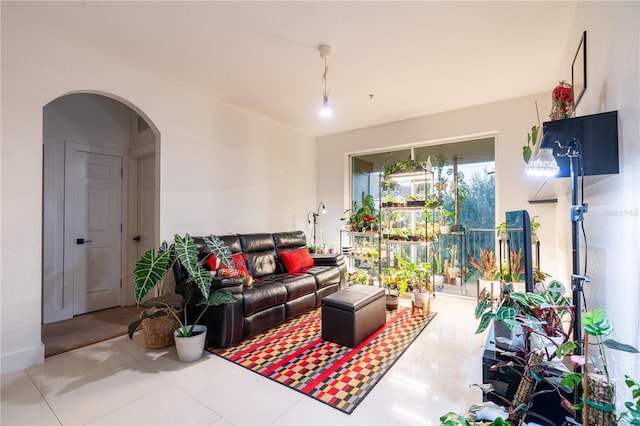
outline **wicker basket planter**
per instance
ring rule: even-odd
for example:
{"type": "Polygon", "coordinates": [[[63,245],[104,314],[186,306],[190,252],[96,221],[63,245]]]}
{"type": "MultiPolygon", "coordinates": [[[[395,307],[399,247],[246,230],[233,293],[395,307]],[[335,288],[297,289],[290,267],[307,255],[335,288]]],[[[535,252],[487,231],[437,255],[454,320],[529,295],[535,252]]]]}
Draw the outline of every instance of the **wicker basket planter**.
{"type": "MultiPolygon", "coordinates": [[[[174,345],[174,340],[173,333],[179,326],[179,324],[175,317],[169,313],[167,308],[161,308],[157,310],[165,310],[167,314],[152,318],[146,318],[142,320],[141,326],[143,333],[145,347],[148,349],[162,349],[174,345]]],[[[182,311],[174,311],[176,315],[180,315],[182,311]]],[[[154,310],[158,308],[150,308],[154,310]]],[[[140,314],[142,316],[144,312],[140,314]]]]}

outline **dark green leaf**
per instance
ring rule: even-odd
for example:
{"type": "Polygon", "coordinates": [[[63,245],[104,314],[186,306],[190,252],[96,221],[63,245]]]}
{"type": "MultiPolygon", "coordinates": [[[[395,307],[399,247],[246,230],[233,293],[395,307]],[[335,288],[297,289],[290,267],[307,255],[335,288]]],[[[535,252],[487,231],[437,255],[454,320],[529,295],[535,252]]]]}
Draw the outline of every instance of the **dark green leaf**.
{"type": "Polygon", "coordinates": [[[493,304],[490,295],[487,295],[487,296],[480,300],[475,309],[474,315],[476,319],[479,319],[483,314],[486,310],[492,308],[493,304]]]}
{"type": "Polygon", "coordinates": [[[208,298],[212,281],[211,271],[206,270],[199,265],[196,270],[196,274],[190,278],[197,284],[200,291],[204,298],[208,298]]]}
{"type": "Polygon", "coordinates": [[[575,342],[573,341],[567,341],[563,343],[556,349],[556,357],[561,358],[566,355],[570,354],[574,351],[577,346],[575,342]]]}
{"type": "Polygon", "coordinates": [[[169,267],[170,251],[161,249],[156,256],[154,248],[149,248],[136,263],[134,270],[134,280],[135,284],[134,295],[135,300],[139,304],[142,300],[149,292],[153,288],[160,282],[166,273],[169,267]]]}
{"type": "Polygon", "coordinates": [[[504,322],[507,321],[511,320],[515,320],[517,312],[515,308],[512,307],[508,307],[502,306],[497,310],[496,314],[496,318],[504,322]]]}
{"type": "Polygon", "coordinates": [[[180,262],[187,272],[190,277],[197,275],[198,263],[198,250],[194,241],[190,235],[186,234],[184,238],[177,234],[174,236],[175,244],[175,253],[180,262]]]}
{"type": "Polygon", "coordinates": [[[487,329],[491,323],[491,322],[495,316],[492,312],[487,312],[482,315],[480,322],[475,332],[477,334],[481,333],[487,329]]]}
{"type": "Polygon", "coordinates": [[[133,339],[133,336],[135,332],[140,325],[143,319],[142,318],[135,321],[133,322],[128,325],[128,335],[130,339],[133,339]]]}
{"type": "Polygon", "coordinates": [[[233,271],[236,271],[232,258],[232,254],[228,246],[218,237],[213,235],[208,235],[210,236],[203,238],[208,247],[211,253],[213,253],[221,262],[223,264],[233,271]]]}
{"type": "Polygon", "coordinates": [[[567,393],[570,393],[573,389],[573,387],[568,386],[563,383],[561,378],[557,376],[550,376],[546,377],[546,381],[547,380],[556,386],[563,391],[567,393]]]}
{"type": "Polygon", "coordinates": [[[523,158],[526,164],[527,163],[528,163],[531,157],[532,152],[530,147],[528,146],[523,146],[523,158]]]}
{"type": "Polygon", "coordinates": [[[561,382],[563,385],[573,389],[577,385],[581,384],[583,378],[582,374],[576,373],[563,373],[561,376],[561,382]]]}
{"type": "Polygon", "coordinates": [[[603,344],[607,347],[616,350],[632,353],[639,353],[638,349],[630,345],[624,344],[613,339],[604,339],[603,344]]]}

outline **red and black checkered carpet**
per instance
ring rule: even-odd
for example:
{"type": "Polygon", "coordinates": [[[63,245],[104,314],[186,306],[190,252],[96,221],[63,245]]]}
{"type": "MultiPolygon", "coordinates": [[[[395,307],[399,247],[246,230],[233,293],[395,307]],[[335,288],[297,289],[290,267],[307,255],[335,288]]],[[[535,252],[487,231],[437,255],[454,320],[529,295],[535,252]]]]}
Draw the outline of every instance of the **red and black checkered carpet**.
{"type": "Polygon", "coordinates": [[[235,345],[225,348],[207,348],[213,353],[318,400],[348,414],[352,412],[427,325],[436,314],[432,313],[423,318],[420,314],[412,315],[411,309],[405,308],[387,312],[387,323],[356,347],[351,348],[323,340],[321,336],[321,310],[318,308],[235,345]]]}

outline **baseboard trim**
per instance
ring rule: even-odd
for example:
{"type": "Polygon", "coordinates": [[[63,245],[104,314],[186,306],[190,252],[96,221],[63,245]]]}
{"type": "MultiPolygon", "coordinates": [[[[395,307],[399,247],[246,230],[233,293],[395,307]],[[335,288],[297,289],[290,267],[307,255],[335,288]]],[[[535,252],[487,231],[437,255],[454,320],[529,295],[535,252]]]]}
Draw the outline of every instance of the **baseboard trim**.
{"type": "Polygon", "coordinates": [[[41,345],[9,354],[3,354],[0,361],[0,374],[4,374],[23,369],[36,364],[40,364],[44,362],[44,357],[45,349],[44,344],[40,343],[41,345]]]}

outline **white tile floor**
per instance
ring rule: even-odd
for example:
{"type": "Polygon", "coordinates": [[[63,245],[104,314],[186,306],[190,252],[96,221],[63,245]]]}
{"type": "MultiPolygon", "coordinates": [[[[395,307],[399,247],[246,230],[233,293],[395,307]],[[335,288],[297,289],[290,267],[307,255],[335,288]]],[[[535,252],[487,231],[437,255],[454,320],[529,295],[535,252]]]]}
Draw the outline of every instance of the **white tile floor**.
{"type": "Polygon", "coordinates": [[[470,405],[481,400],[480,389],[468,385],[481,382],[481,360],[484,335],[473,335],[477,322],[473,317],[474,300],[438,294],[431,308],[439,313],[435,318],[351,415],[346,414],[213,355],[207,354],[199,361],[191,364],[183,364],[177,361],[174,347],[159,351],[145,350],[140,334],[131,339],[121,337],[46,359],[45,363],[1,376],[1,425],[48,425],[169,425],[254,424],[439,424],[438,417],[449,411],[465,412],[470,405]]]}

